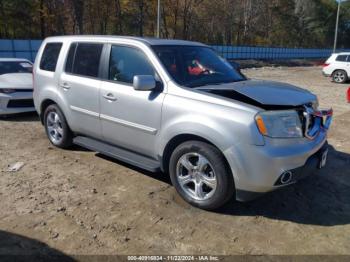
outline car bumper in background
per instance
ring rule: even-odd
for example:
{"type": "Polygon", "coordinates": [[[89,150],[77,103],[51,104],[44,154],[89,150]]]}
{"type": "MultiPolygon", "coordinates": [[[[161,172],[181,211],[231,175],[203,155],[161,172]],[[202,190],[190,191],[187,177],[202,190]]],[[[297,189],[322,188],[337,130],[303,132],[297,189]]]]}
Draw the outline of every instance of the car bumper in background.
{"type": "Polygon", "coordinates": [[[10,94],[6,94],[0,93],[0,115],[6,115],[20,113],[27,112],[31,112],[35,111],[33,100],[33,92],[15,92],[10,94]]]}
{"type": "Polygon", "coordinates": [[[322,75],[326,77],[331,77],[331,74],[325,73],[327,72],[322,72],[322,75]]]}
{"type": "Polygon", "coordinates": [[[331,77],[332,73],[332,71],[326,68],[322,69],[322,75],[326,77],[331,77]]]}

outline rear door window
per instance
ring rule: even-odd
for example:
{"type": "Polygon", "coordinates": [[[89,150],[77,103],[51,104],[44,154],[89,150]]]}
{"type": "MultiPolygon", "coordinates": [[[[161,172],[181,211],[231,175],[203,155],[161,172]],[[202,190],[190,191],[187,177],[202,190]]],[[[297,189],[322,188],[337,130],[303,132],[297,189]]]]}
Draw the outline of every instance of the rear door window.
{"type": "Polygon", "coordinates": [[[70,48],[67,58],[65,70],[66,72],[78,75],[92,77],[98,77],[99,72],[99,68],[102,50],[103,48],[103,44],[91,43],[73,43],[70,48]]]}
{"type": "Polygon", "coordinates": [[[62,45],[62,43],[47,43],[45,47],[41,58],[40,65],[40,69],[47,71],[49,71],[54,72],[56,68],[57,62],[60,52],[62,45]]]}
{"type": "Polygon", "coordinates": [[[346,62],[348,58],[348,56],[346,55],[338,55],[338,58],[337,56],[336,61],[341,62],[346,62]]]}
{"type": "Polygon", "coordinates": [[[67,57],[65,68],[65,72],[72,73],[73,71],[73,65],[77,43],[72,43],[74,44],[71,44],[67,57]]]}

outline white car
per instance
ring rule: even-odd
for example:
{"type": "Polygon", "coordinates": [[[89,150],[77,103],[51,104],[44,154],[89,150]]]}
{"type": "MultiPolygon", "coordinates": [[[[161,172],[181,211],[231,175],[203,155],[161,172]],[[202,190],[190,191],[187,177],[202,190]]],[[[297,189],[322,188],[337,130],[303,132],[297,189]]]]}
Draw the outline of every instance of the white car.
{"type": "Polygon", "coordinates": [[[339,53],[335,54],[332,54],[332,55],[325,63],[323,67],[323,73],[325,76],[332,77],[333,81],[337,83],[344,83],[349,79],[350,75],[350,53],[339,53]]]}
{"type": "Polygon", "coordinates": [[[32,69],[33,65],[30,61],[25,59],[11,58],[0,58],[0,115],[6,115],[26,112],[30,112],[35,111],[33,100],[33,84],[32,69]]]}

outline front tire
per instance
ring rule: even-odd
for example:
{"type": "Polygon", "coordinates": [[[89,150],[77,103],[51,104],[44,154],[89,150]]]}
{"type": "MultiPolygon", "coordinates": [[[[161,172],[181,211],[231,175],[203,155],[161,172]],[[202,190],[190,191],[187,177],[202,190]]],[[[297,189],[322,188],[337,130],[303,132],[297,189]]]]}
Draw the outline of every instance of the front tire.
{"type": "Polygon", "coordinates": [[[208,210],[213,210],[218,208],[225,204],[230,199],[234,193],[234,186],[233,177],[222,153],[215,147],[207,143],[196,141],[189,141],[181,144],[175,149],[170,158],[169,169],[170,176],[172,183],[182,198],[193,206],[208,210]]]}
{"type": "Polygon", "coordinates": [[[61,110],[56,104],[52,104],[47,107],[44,113],[44,124],[47,135],[51,143],[57,147],[62,148],[69,148],[72,144],[73,135],[61,110]]]}
{"type": "Polygon", "coordinates": [[[343,70],[337,70],[332,74],[332,78],[335,83],[344,83],[348,80],[348,76],[346,72],[343,70]]]}

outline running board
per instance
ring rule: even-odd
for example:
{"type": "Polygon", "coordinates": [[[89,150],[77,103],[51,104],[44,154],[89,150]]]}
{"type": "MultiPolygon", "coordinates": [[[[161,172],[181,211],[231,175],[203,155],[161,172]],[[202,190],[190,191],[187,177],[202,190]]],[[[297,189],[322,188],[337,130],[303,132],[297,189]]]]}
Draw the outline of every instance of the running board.
{"type": "Polygon", "coordinates": [[[127,163],[138,167],[152,172],[156,172],[160,171],[160,165],[159,161],[141,155],[106,143],[90,138],[82,136],[78,136],[73,139],[73,143],[93,151],[95,151],[107,156],[120,160],[127,163]]]}

